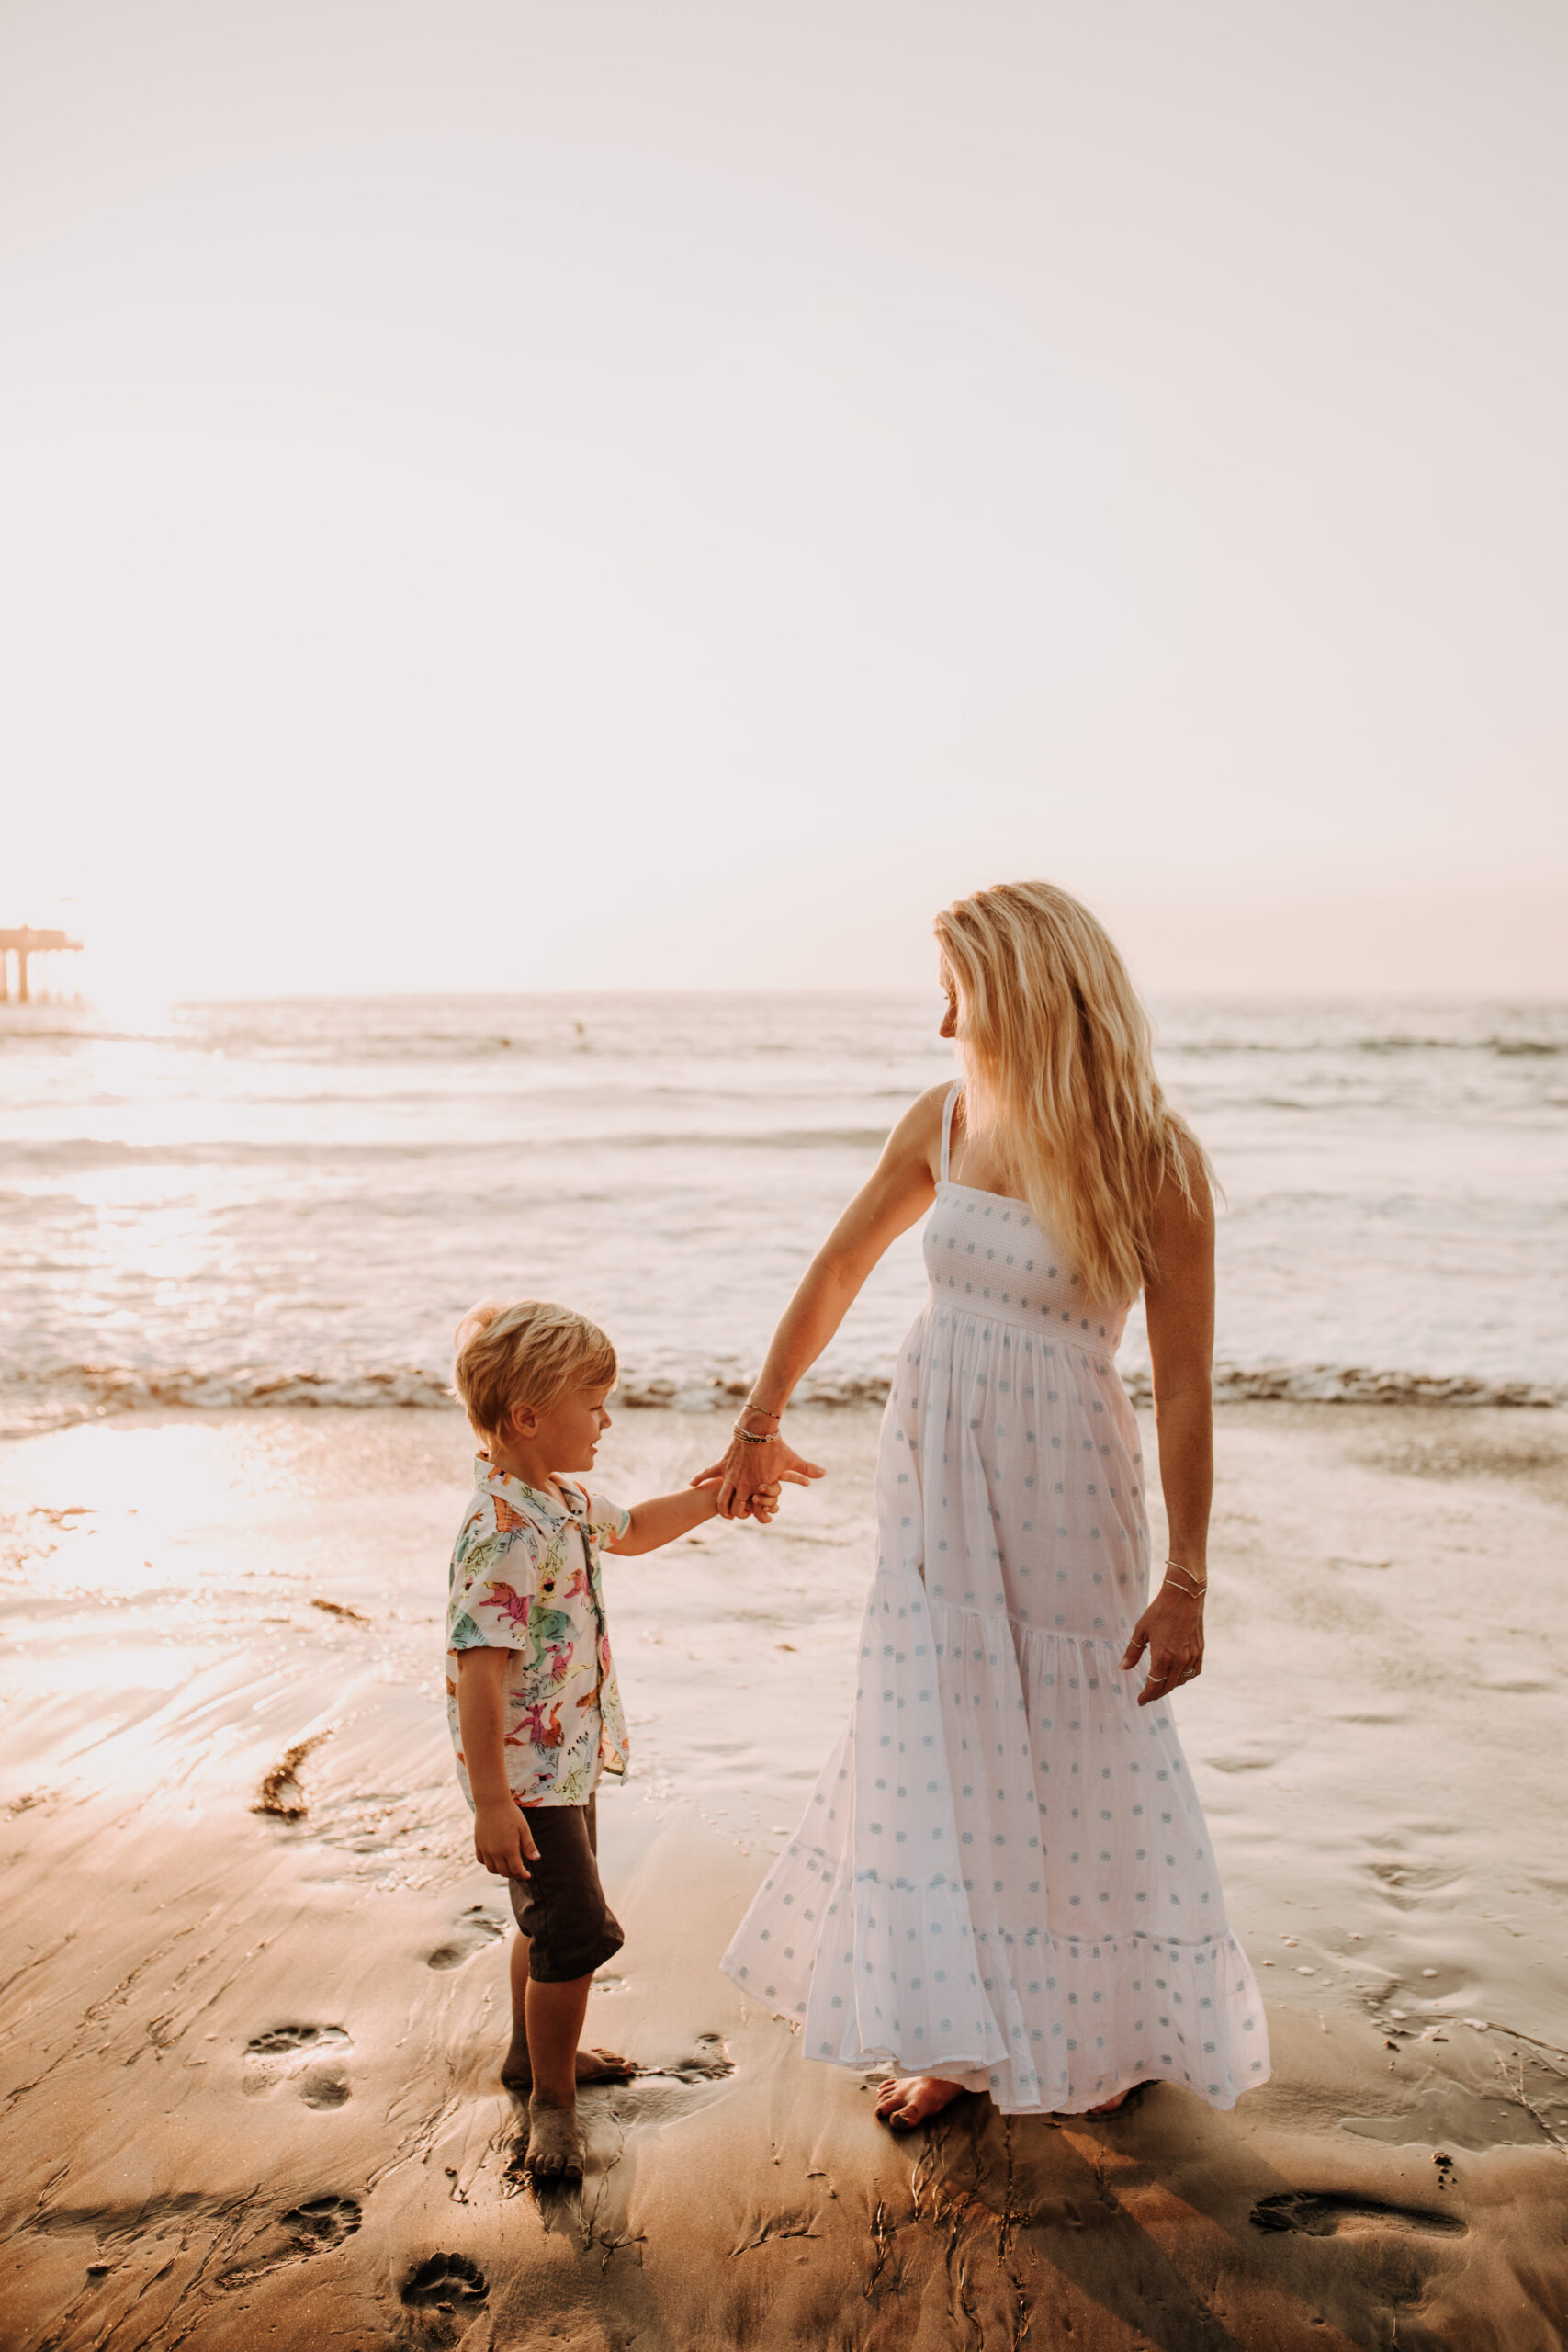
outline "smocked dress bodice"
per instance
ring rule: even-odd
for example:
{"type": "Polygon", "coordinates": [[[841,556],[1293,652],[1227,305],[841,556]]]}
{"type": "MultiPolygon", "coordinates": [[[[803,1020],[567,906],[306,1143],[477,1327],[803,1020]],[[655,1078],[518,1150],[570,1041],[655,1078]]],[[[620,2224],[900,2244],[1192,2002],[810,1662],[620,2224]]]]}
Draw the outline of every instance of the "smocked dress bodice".
{"type": "Polygon", "coordinates": [[[1114,1356],[1125,1327],[1131,1301],[1114,1306],[1089,1302],[1081,1281],[1021,1201],[945,1180],[938,1183],[936,1203],[927,1220],[921,1242],[932,1304],[1004,1320],[1064,1340],[1107,1360],[1114,1356]]]}

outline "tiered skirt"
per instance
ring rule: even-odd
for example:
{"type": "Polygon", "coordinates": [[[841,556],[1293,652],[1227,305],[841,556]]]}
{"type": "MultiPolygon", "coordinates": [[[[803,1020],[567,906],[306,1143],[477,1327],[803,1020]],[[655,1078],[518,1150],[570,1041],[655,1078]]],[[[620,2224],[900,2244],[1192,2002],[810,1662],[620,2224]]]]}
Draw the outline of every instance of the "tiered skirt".
{"type": "Polygon", "coordinates": [[[1213,1851],[1167,1703],[1138,1710],[1114,1640],[1034,1630],[1003,1611],[952,1606],[931,1599],[917,1568],[882,1566],[867,1600],[852,1716],[792,1838],[761,1888],[722,1962],[726,1972],[761,2004],[799,2024],[806,2056],[848,2066],[936,2075],[989,2093],[1003,2113],[1078,2112],[1140,2081],[1171,2080],[1222,2109],[1269,2074],[1263,2008],[1250,1967],[1227,1925],[1213,1851]]]}

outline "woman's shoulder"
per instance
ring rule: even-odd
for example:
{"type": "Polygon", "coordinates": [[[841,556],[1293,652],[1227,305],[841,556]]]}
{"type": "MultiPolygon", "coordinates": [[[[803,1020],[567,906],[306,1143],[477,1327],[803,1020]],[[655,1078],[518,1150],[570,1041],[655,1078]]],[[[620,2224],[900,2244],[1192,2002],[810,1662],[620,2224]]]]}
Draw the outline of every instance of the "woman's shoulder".
{"type": "Polygon", "coordinates": [[[1149,1205],[1147,1227],[1152,1264],[1166,1271],[1194,1253],[1213,1252],[1215,1220],[1213,1173],[1205,1150],[1183,1122],[1173,1119],[1167,1133],[1165,1151],[1155,1181],[1149,1205]]]}
{"type": "Polygon", "coordinates": [[[962,1101],[962,1084],[958,1080],[942,1081],[917,1097],[905,1115],[908,1120],[940,1131],[950,1098],[962,1101]]]}
{"type": "Polygon", "coordinates": [[[1212,1219],[1215,1180],[1208,1154],[1185,1121],[1173,1114],[1168,1120],[1160,1173],[1155,1194],[1180,1201],[1190,1213],[1212,1219]]]}
{"type": "Polygon", "coordinates": [[[926,1091],[912,1102],[893,1127],[888,1148],[911,1158],[918,1157],[928,1160],[933,1169],[940,1153],[942,1130],[947,1100],[953,1090],[953,1081],[947,1081],[926,1091]]]}

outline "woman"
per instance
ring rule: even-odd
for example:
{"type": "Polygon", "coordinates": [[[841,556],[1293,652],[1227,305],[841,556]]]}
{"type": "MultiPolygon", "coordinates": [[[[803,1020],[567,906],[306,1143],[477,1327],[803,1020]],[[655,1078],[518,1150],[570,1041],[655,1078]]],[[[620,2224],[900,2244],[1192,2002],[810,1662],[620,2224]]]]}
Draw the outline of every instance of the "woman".
{"type": "Polygon", "coordinates": [[[1213,1215],[1208,1161],[1155,1079],[1148,1023],[1114,945],[1089,910],[1049,883],[1006,884],[958,902],[936,921],[947,1007],[940,1034],[958,1043],[964,1080],[923,1096],[896,1125],[876,1171],[832,1230],[784,1315],[722,1466],[721,1510],[735,1516],[761,1484],[820,1475],[781,1434],[784,1408],[890,1242],[933,1205],[923,1239],[931,1293],[902,1348],[883,1425],[877,1478],[880,1547],[852,1719],[795,1836],[756,1897],[722,1963],[738,1984],[802,2025],[807,2055],[859,2068],[890,2059],[877,2113],[897,2129],[924,2123],[963,2090],[988,2091],[1002,2112],[1112,2112],[1140,2083],[1168,2078],[1221,2109],[1269,2074],[1263,2009],[1250,1968],[1229,1929],[1207,1832],[1175,1732],[1168,1695],[1201,1672],[1212,1467],[1213,1215]],[[1145,1295],[1170,1554],[1153,1600],[1137,1425],[1111,1359],[1138,1291],[1145,1295]]]}

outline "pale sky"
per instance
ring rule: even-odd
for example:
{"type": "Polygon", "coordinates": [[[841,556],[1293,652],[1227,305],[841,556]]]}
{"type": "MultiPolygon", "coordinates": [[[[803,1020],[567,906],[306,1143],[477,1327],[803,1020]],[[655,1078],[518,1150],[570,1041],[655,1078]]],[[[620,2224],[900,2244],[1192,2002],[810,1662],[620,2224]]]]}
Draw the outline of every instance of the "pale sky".
{"type": "Polygon", "coordinates": [[[90,941],[92,983],[222,989],[921,984],[935,907],[985,881],[1044,873],[1108,915],[1150,987],[1568,989],[1568,12],[1555,0],[11,0],[0,9],[0,582],[8,682],[0,701],[0,922],[74,922],[90,941]]]}

